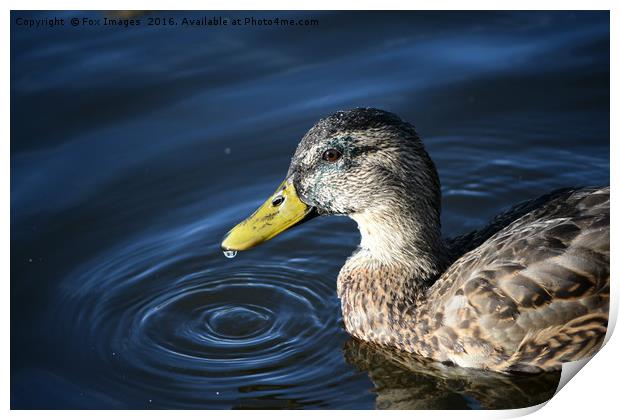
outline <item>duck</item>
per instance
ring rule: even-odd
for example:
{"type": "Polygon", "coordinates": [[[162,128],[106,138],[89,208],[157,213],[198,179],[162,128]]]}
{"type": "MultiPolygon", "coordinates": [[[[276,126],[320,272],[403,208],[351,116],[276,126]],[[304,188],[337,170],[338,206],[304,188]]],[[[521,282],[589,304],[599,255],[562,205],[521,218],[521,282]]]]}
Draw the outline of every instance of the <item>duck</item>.
{"type": "Polygon", "coordinates": [[[231,229],[222,239],[221,248],[226,253],[243,252],[315,217],[334,215],[348,216],[357,223],[361,238],[359,246],[339,271],[337,287],[345,330],[356,339],[449,365],[507,373],[537,373],[561,370],[563,363],[591,357],[602,346],[607,330],[609,307],[609,186],[564,188],[518,204],[494,217],[486,226],[458,237],[443,239],[441,231],[441,190],[438,172],[414,126],[390,112],[373,108],[357,108],[334,113],[318,121],[302,138],[295,151],[284,181],[254,213],[231,229]]]}

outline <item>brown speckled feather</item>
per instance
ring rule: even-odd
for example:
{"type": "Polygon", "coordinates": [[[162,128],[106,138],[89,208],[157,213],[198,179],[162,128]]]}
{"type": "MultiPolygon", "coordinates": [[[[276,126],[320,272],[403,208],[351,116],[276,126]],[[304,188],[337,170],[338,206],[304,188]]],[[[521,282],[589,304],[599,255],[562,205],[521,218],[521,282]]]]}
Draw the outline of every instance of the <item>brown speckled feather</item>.
{"type": "MultiPolygon", "coordinates": [[[[479,336],[477,347],[481,342],[493,348],[495,365],[486,367],[502,370],[534,371],[556,369],[561,362],[580,359],[592,354],[601,344],[606,332],[609,297],[609,188],[596,189],[589,188],[572,191],[563,191],[536,209],[528,213],[493,235],[481,245],[454,262],[428,292],[427,301],[433,312],[447,314],[443,327],[451,329],[459,338],[463,352],[456,351],[448,357],[461,364],[479,364],[475,348],[472,355],[466,351],[472,336],[479,336]],[[456,311],[458,316],[450,316],[456,311]]],[[[447,334],[440,329],[438,335],[447,334]]]]}
{"type": "MultiPolygon", "coordinates": [[[[419,290],[417,283],[399,283],[390,277],[402,275],[389,267],[362,270],[354,255],[341,273],[339,287],[347,329],[357,337],[461,366],[506,371],[545,371],[558,369],[561,363],[589,356],[599,348],[606,332],[609,297],[609,188],[566,190],[550,195],[534,209],[523,215],[516,211],[516,220],[505,224],[480,245],[455,261],[428,290],[419,290]],[[399,284],[402,289],[392,287],[399,284]]],[[[510,220],[509,211],[501,217],[510,220]]]]}

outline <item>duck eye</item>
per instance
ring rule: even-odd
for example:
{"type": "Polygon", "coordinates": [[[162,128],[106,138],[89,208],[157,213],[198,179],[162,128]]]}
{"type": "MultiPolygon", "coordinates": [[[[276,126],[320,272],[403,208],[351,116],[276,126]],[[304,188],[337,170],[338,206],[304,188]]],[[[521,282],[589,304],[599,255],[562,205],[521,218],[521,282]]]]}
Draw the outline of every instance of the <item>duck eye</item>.
{"type": "Polygon", "coordinates": [[[330,162],[336,162],[342,156],[341,152],[336,149],[328,149],[323,153],[322,158],[324,160],[330,162]]]}

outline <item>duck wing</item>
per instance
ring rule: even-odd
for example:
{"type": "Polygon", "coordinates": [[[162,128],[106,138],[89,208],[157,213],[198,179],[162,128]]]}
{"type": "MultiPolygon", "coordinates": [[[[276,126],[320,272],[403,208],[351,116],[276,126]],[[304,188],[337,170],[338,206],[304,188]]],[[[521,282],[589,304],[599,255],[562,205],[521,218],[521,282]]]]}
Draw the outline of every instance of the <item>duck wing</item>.
{"type": "Polygon", "coordinates": [[[558,199],[561,200],[565,198],[575,191],[575,188],[562,188],[550,192],[534,199],[528,200],[512,206],[507,210],[500,213],[493,218],[487,225],[480,229],[455,237],[446,239],[446,245],[454,261],[462,256],[466,253],[480,246],[492,236],[518,219],[535,210],[558,199]]]}
{"type": "Polygon", "coordinates": [[[429,290],[428,302],[440,324],[436,330],[437,341],[445,347],[445,357],[462,366],[482,367],[495,370],[532,372],[560,369],[561,363],[590,356],[600,347],[606,333],[609,304],[609,187],[561,190],[516,207],[516,213],[503,213],[487,228],[452,242],[453,246],[474,248],[455,261],[429,290]]]}

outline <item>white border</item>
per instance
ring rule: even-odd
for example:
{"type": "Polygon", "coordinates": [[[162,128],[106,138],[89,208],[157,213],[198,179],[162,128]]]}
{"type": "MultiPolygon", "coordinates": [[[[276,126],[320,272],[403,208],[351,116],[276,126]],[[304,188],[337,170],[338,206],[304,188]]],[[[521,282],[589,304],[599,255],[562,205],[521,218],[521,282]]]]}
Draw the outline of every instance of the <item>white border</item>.
{"type": "MultiPolygon", "coordinates": [[[[298,1],[294,3],[278,0],[255,1],[231,0],[224,2],[213,2],[185,0],[168,1],[156,0],[115,0],[86,2],[75,0],[49,1],[29,1],[5,0],[5,26],[2,32],[3,57],[9,57],[10,39],[9,10],[168,10],[281,10],[341,10],[350,9],[377,10],[381,9],[450,10],[611,10],[611,75],[618,75],[618,52],[612,48],[618,46],[618,30],[620,23],[618,1],[606,0],[577,1],[573,0],[494,0],[467,0],[423,1],[386,0],[379,1],[361,0],[334,1],[330,0],[298,1]]],[[[620,354],[618,339],[613,337],[583,370],[540,410],[531,415],[532,419],[547,417],[567,419],[578,418],[609,418],[616,409],[616,382],[620,378],[616,355],[620,354]]],[[[2,333],[3,341],[1,346],[3,378],[1,385],[5,411],[10,411],[10,350],[9,344],[10,312],[10,148],[9,144],[10,132],[10,67],[6,62],[0,69],[4,83],[1,119],[5,134],[2,149],[2,208],[3,214],[1,227],[4,238],[1,256],[4,270],[2,333]]],[[[42,414],[52,419],[80,418],[86,415],[95,419],[118,415],[152,419],[163,418],[171,415],[204,420],[204,415],[215,415],[226,418],[250,416],[254,418],[284,418],[292,415],[302,417],[314,416],[317,412],[263,411],[247,412],[220,411],[213,413],[198,411],[124,411],[111,413],[104,411],[51,411],[47,412],[27,411],[11,411],[12,417],[31,418],[42,414]]],[[[353,413],[327,412],[317,413],[322,416],[346,416],[353,415],[362,419],[370,419],[376,416],[387,416],[409,420],[413,414],[417,418],[483,418],[516,417],[532,410],[525,410],[465,412],[461,411],[387,412],[357,411],[353,413]]],[[[618,152],[617,140],[618,124],[614,118],[617,109],[618,83],[611,77],[611,106],[612,112],[610,138],[615,140],[611,142],[611,161],[617,160],[618,152]]],[[[612,259],[612,317],[614,325],[617,317],[618,301],[614,280],[616,269],[612,259]]],[[[618,170],[613,163],[611,169],[612,185],[618,178],[618,170]]],[[[612,256],[617,230],[617,223],[612,223],[612,256]]],[[[612,195],[612,214],[616,208],[614,195],[612,195]]]]}

